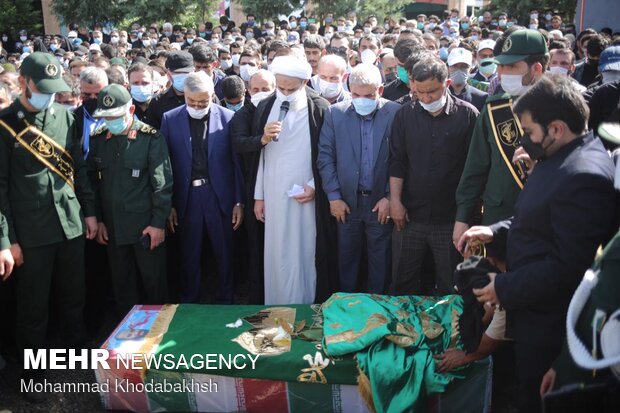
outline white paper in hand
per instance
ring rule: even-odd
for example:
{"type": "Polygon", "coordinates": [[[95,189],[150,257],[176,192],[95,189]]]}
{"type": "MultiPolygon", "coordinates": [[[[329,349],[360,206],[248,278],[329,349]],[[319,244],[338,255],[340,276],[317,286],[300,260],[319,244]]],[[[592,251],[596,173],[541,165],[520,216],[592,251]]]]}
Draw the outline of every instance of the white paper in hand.
{"type": "Polygon", "coordinates": [[[304,187],[296,184],[294,184],[292,188],[289,190],[287,192],[289,198],[295,197],[300,195],[304,194],[304,187]]]}

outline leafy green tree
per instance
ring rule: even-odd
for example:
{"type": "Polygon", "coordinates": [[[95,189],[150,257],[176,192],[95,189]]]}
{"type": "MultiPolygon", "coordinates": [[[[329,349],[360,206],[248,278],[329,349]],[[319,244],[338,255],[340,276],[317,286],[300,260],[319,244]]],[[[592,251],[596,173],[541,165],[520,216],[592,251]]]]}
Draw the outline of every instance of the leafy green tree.
{"type": "Polygon", "coordinates": [[[0,0],[0,27],[2,31],[10,32],[15,38],[19,29],[25,29],[31,32],[40,32],[42,29],[42,24],[36,22],[42,22],[42,15],[40,9],[34,6],[34,0],[0,0]]]}
{"type": "Polygon", "coordinates": [[[396,17],[404,14],[404,7],[412,2],[408,0],[363,0],[359,2],[360,4],[360,9],[358,15],[358,21],[362,22],[368,16],[373,14],[380,18],[389,16],[396,17]]]}
{"type": "Polygon", "coordinates": [[[293,11],[299,8],[304,3],[298,0],[233,0],[240,4],[245,14],[251,14],[255,15],[258,21],[269,20],[277,21],[279,15],[288,15],[293,11]]]}
{"type": "Polygon", "coordinates": [[[66,24],[75,23],[89,27],[93,27],[95,23],[100,22],[102,23],[110,21],[115,22],[121,21],[126,16],[122,1],[116,0],[105,1],[97,0],[52,0],[51,6],[54,14],[58,17],[61,24],[66,24]]]}

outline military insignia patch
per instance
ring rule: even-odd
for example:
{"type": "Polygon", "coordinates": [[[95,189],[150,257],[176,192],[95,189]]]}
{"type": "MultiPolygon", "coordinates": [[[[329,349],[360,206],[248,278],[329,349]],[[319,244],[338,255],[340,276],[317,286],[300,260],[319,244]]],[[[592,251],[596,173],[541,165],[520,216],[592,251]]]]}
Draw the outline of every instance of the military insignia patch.
{"type": "Polygon", "coordinates": [[[129,140],[135,140],[137,137],[137,131],[135,130],[130,130],[127,136],[129,140]]]}
{"type": "Polygon", "coordinates": [[[502,49],[502,53],[508,52],[511,49],[512,45],[512,39],[508,38],[507,38],[504,44],[502,49]]]}
{"type": "Polygon", "coordinates": [[[497,132],[500,139],[505,145],[512,146],[516,146],[517,136],[517,128],[514,119],[510,119],[497,125],[497,132]]]}
{"type": "Polygon", "coordinates": [[[58,67],[55,65],[51,63],[45,67],[45,72],[48,76],[53,77],[57,76],[58,72],[58,67]]]}
{"type": "Polygon", "coordinates": [[[110,107],[114,105],[115,101],[114,97],[110,95],[108,95],[103,98],[102,102],[104,106],[109,108],[110,107]]]}

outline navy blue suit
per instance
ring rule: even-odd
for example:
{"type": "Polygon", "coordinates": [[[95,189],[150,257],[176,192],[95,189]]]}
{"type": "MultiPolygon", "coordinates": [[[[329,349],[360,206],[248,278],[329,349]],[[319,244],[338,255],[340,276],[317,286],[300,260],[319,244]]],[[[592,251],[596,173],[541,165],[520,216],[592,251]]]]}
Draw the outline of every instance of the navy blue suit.
{"type": "Polygon", "coordinates": [[[340,290],[348,292],[356,292],[363,245],[364,234],[367,240],[368,260],[368,278],[367,291],[371,293],[384,293],[386,277],[389,272],[391,259],[391,241],[392,223],[383,225],[379,223],[377,213],[372,211],[377,202],[389,194],[389,179],[388,168],[389,148],[388,143],[394,117],[401,106],[382,98],[372,119],[372,125],[365,129],[362,125],[363,120],[355,111],[350,100],[332,105],[326,113],[320,137],[317,164],[323,182],[322,186],[330,201],[341,199],[349,206],[351,213],[346,216],[345,223],[338,223],[338,246],[340,281],[340,290]],[[370,150],[366,158],[363,145],[368,145],[370,150]],[[363,129],[369,134],[364,144],[363,129]],[[369,167],[363,168],[363,162],[369,162],[369,167]],[[363,182],[367,182],[366,188],[362,188],[363,182]],[[363,177],[364,169],[369,176],[363,177]]]}
{"type": "Polygon", "coordinates": [[[162,122],[161,133],[166,137],[173,173],[173,206],[177,212],[179,223],[178,231],[179,235],[181,260],[181,302],[194,302],[198,300],[200,281],[200,259],[205,227],[214,249],[219,275],[219,280],[216,301],[220,303],[231,303],[233,295],[232,258],[232,212],[235,204],[244,202],[244,185],[239,157],[233,152],[229,132],[229,124],[235,113],[212,103],[209,114],[209,126],[206,151],[208,161],[209,183],[199,187],[191,186],[192,166],[192,151],[189,113],[184,105],[165,113],[162,122]]]}

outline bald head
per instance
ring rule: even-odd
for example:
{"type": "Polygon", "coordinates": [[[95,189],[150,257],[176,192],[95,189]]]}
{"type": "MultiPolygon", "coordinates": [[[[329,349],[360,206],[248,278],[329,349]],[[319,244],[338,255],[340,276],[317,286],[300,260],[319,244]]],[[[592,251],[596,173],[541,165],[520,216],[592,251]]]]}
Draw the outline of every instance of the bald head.
{"type": "Polygon", "coordinates": [[[276,82],[275,76],[270,72],[266,70],[261,69],[251,77],[248,85],[249,89],[250,97],[260,92],[272,92],[275,90],[276,82]]]}
{"type": "Polygon", "coordinates": [[[320,79],[334,83],[338,83],[342,82],[347,69],[347,65],[344,59],[337,55],[327,55],[322,57],[319,61],[318,68],[318,74],[320,79]]]}

